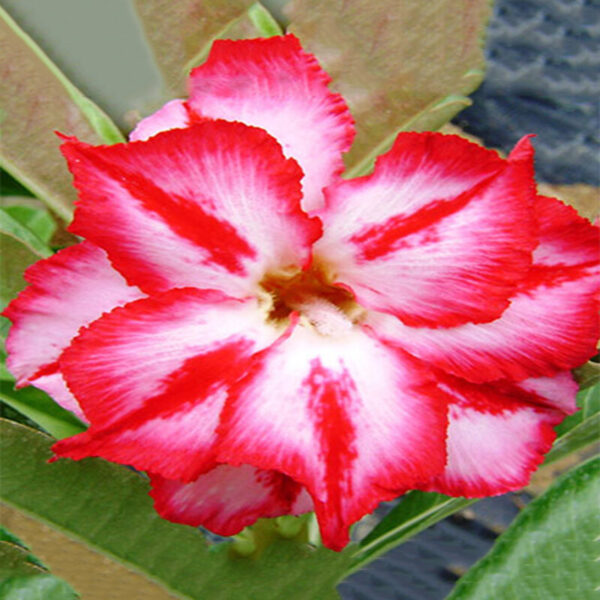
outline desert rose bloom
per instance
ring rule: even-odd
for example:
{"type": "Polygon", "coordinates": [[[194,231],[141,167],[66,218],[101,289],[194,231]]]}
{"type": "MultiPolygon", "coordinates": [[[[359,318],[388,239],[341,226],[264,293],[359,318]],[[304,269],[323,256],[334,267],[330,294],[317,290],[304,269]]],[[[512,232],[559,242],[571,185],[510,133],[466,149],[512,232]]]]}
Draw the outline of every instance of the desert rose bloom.
{"type": "Polygon", "coordinates": [[[402,133],[371,175],[342,181],[342,153],[349,149],[354,135],[353,120],[342,98],[328,89],[329,78],[293,36],[261,40],[216,42],[206,63],[191,72],[189,100],[173,100],[138,125],[127,144],[93,147],[67,137],[62,148],[80,195],[71,230],[86,240],[28,269],[29,286],[4,313],[14,322],[8,342],[9,366],[21,385],[35,384],[90,424],[89,431],[54,444],[57,457],[99,456],[149,472],[157,511],[168,520],[206,527],[227,536],[259,518],[316,511],[325,545],[339,550],[347,543],[349,526],[381,503],[414,488],[471,497],[502,493],[523,486],[552,444],[555,424],[575,409],[576,386],[569,371],[593,356],[598,333],[597,229],[555,198],[536,197],[530,140],[523,138],[506,160],[461,138],[433,133],[402,133]]]}

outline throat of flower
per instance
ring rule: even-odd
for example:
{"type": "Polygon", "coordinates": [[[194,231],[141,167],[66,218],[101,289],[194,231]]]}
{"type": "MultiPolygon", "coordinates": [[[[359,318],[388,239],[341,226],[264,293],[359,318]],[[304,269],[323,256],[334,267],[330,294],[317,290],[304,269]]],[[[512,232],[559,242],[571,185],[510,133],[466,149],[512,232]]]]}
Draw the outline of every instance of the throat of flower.
{"type": "Polygon", "coordinates": [[[258,297],[263,300],[263,305],[267,321],[278,328],[288,323],[291,312],[299,313],[301,325],[311,328],[322,336],[344,336],[363,318],[365,311],[356,301],[351,291],[329,283],[320,270],[313,270],[291,274],[281,274],[266,276],[261,285],[261,292],[258,297]]]}
{"type": "Polygon", "coordinates": [[[317,297],[308,300],[298,307],[301,316],[300,321],[303,325],[312,327],[320,334],[326,336],[341,336],[350,331],[354,324],[346,314],[339,308],[326,300],[317,297]]]}

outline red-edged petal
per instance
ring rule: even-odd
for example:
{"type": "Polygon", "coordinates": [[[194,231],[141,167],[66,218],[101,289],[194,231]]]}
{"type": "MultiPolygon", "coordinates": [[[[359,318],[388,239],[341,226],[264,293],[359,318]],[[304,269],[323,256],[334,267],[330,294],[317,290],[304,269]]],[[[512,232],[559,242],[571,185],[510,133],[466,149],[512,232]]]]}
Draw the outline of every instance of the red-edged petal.
{"type": "Polygon", "coordinates": [[[184,100],[176,99],[167,103],[157,111],[151,115],[139,121],[134,129],[129,136],[129,141],[139,141],[146,140],[160,132],[172,129],[187,127],[190,123],[190,116],[184,100]]]}
{"type": "Polygon", "coordinates": [[[25,278],[30,284],[7,308],[3,314],[13,322],[6,344],[8,353],[7,366],[16,377],[18,386],[35,385],[48,393],[65,408],[74,412],[81,418],[85,418],[76,401],[64,385],[57,361],[62,352],[76,335],[81,327],[93,321],[114,308],[143,296],[139,289],[128,285],[118,272],[113,269],[104,252],[88,241],[62,250],[53,256],[31,266],[25,273],[25,278]]]}
{"type": "Polygon", "coordinates": [[[254,300],[242,301],[229,298],[218,292],[183,288],[131,303],[106,315],[86,328],[63,354],[60,363],[65,378],[91,422],[90,430],[58,443],[52,448],[57,455],[77,459],[89,456],[99,456],[176,479],[191,480],[204,470],[213,466],[214,435],[228,387],[244,373],[250,356],[273,342],[280,332],[266,324],[254,300]]]}
{"type": "Polygon", "coordinates": [[[539,224],[540,243],[534,252],[534,263],[527,278],[522,281],[508,308],[498,320],[482,324],[466,324],[455,328],[441,329],[407,327],[394,318],[381,314],[370,316],[370,323],[380,337],[445,370],[474,382],[490,381],[506,377],[517,380],[533,376],[551,376],[558,372],[579,366],[596,353],[596,343],[600,334],[600,323],[598,317],[598,295],[600,288],[598,253],[600,246],[600,230],[578,215],[574,210],[555,199],[542,197],[536,200],[536,212],[539,224]]]}
{"type": "Polygon", "coordinates": [[[236,467],[220,465],[190,483],[183,483],[151,474],[152,489],[151,494],[155,501],[155,509],[162,517],[171,521],[194,526],[203,526],[220,535],[227,536],[234,535],[260,518],[270,518],[289,514],[294,512],[293,506],[300,495],[301,486],[288,477],[275,471],[266,471],[247,465],[236,467]]]}
{"type": "Polygon", "coordinates": [[[534,183],[532,175],[532,146],[526,138],[521,141],[508,161],[503,161],[494,153],[460,138],[433,133],[399,135],[392,150],[378,159],[373,175],[341,183],[327,189],[327,207],[318,213],[324,224],[324,234],[314,247],[315,257],[327,265],[334,280],[352,289],[361,303],[373,309],[393,314],[407,324],[446,327],[461,323],[489,321],[499,316],[506,307],[518,281],[526,274],[536,242],[532,234],[532,206],[534,183]]]}
{"type": "MultiPolygon", "coordinates": [[[[428,491],[435,491],[454,496],[479,497],[499,494],[519,489],[528,484],[531,474],[542,461],[545,453],[550,449],[555,437],[553,427],[565,417],[563,413],[545,406],[546,399],[537,394],[525,392],[522,388],[505,383],[499,384],[474,385],[458,379],[451,379],[439,386],[450,398],[447,446],[448,460],[445,472],[419,488],[428,491]]],[[[570,384],[564,379],[556,382],[555,392],[561,390],[569,396],[572,392],[570,384]]]]}
{"type": "Polygon", "coordinates": [[[322,189],[334,181],[343,170],[342,153],[349,150],[354,134],[353,120],[342,97],[329,91],[330,77],[322,70],[314,57],[303,51],[298,40],[292,34],[284,37],[238,41],[216,40],[207,61],[191,72],[189,107],[201,116],[237,121],[264,128],[282,144],[286,156],[296,158],[305,175],[302,182],[304,194],[303,207],[308,212],[322,206],[322,189]]]}
{"type": "Polygon", "coordinates": [[[381,345],[358,330],[334,337],[322,336],[306,326],[297,326],[292,332],[255,358],[252,371],[232,389],[222,416],[218,460],[235,465],[247,463],[263,469],[282,472],[307,488],[312,497],[325,545],[333,549],[339,549],[348,543],[348,526],[375,508],[380,501],[396,497],[399,489],[404,489],[443,469],[446,420],[446,404],[421,368],[400,354],[381,345]]]}
{"type": "Polygon", "coordinates": [[[247,296],[268,269],[307,263],[310,258],[310,245],[320,234],[320,223],[300,211],[300,170],[295,162],[284,158],[276,141],[264,131],[238,123],[209,121],[186,128],[163,132],[143,142],[96,147],[90,147],[71,138],[62,147],[80,194],[72,230],[105,249],[114,265],[130,281],[149,293],[187,286],[219,289],[233,296],[247,296]]]}

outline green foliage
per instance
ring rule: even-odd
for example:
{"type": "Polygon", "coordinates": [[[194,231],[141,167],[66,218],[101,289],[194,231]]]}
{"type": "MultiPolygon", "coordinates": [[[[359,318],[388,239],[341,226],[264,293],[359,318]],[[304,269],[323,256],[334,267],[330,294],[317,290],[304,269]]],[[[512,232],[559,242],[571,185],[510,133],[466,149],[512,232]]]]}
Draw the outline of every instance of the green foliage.
{"type": "Polygon", "coordinates": [[[577,398],[577,403],[581,410],[568,417],[556,428],[558,436],[551,450],[546,457],[546,464],[556,461],[571,453],[581,449],[599,440],[600,424],[600,383],[580,391],[577,398]]]}
{"type": "Polygon", "coordinates": [[[482,39],[490,12],[490,0],[433,0],[427,3],[420,0],[387,0],[376,2],[369,0],[292,0],[287,12],[291,21],[289,30],[297,35],[306,49],[314,53],[333,79],[333,88],[347,100],[357,125],[357,137],[353,147],[346,157],[349,177],[368,171],[375,157],[390,146],[400,130],[435,130],[471,102],[465,97],[482,82],[484,65],[482,39]]]}
{"type": "Polygon", "coordinates": [[[43,391],[30,386],[16,391],[11,382],[0,381],[0,400],[41,427],[55,438],[60,439],[78,434],[85,430],[86,426],[71,413],[58,405],[43,391]]]}
{"type": "Polygon", "coordinates": [[[59,141],[53,131],[57,130],[66,135],[74,135],[88,143],[114,143],[123,139],[118,129],[102,111],[74,87],[31,39],[23,32],[9,15],[0,6],[0,39],[3,80],[0,89],[0,125],[3,141],[0,151],[0,165],[16,179],[65,220],[70,220],[75,193],[71,185],[71,177],[58,149],[59,141]]]}
{"type": "Polygon", "coordinates": [[[5,600],[75,600],[79,597],[66,582],[48,573],[40,561],[29,552],[16,537],[4,528],[0,528],[0,599],[5,600]]]}
{"type": "Polygon", "coordinates": [[[338,553],[322,548],[315,548],[306,543],[276,536],[271,544],[263,548],[257,557],[243,558],[231,552],[229,544],[209,545],[197,529],[164,521],[155,512],[148,494],[148,482],[144,477],[122,466],[111,464],[99,459],[88,459],[77,462],[65,459],[49,464],[51,439],[42,433],[8,421],[0,421],[0,496],[2,500],[64,531],[138,571],[144,572],[183,598],[202,600],[213,597],[222,600],[237,600],[241,598],[327,600],[338,598],[334,586],[348,567],[350,550],[338,553]]]}
{"type": "Polygon", "coordinates": [[[556,599],[565,600],[592,600],[598,597],[600,574],[597,561],[600,551],[598,536],[600,529],[600,512],[597,507],[600,496],[600,457],[596,457],[564,475],[549,489],[525,508],[509,528],[497,540],[492,550],[461,579],[448,600],[540,600],[556,599]]]}
{"type": "Polygon", "coordinates": [[[158,66],[165,80],[165,90],[169,98],[187,95],[186,80],[190,70],[205,60],[214,39],[241,39],[276,35],[282,33],[277,23],[260,3],[252,0],[182,0],[174,3],[169,0],[135,0],[135,7],[158,66]]]}

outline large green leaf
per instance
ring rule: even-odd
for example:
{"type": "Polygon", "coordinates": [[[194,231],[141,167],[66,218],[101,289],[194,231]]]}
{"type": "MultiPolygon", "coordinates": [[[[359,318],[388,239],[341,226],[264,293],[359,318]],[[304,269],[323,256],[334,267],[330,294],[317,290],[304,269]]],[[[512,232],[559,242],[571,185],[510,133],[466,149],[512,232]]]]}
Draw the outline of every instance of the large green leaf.
{"type": "Polygon", "coordinates": [[[376,3],[369,0],[292,0],[287,11],[291,21],[290,30],[298,36],[305,48],[314,53],[333,79],[333,87],[346,98],[357,124],[357,139],[346,159],[349,176],[367,171],[375,156],[388,148],[399,131],[437,129],[470,102],[465,97],[479,85],[483,76],[482,34],[490,14],[490,0],[402,0],[382,0],[376,3]]]}
{"type": "Polygon", "coordinates": [[[72,213],[72,205],[76,195],[71,183],[71,177],[58,150],[59,141],[53,131],[57,130],[68,135],[74,135],[89,143],[112,143],[123,140],[119,130],[101,110],[75,88],[32,40],[22,31],[11,17],[0,6],[0,63],[3,75],[0,90],[0,126],[3,141],[0,152],[0,165],[64,219],[69,220],[72,213]]]}
{"type": "Polygon", "coordinates": [[[349,552],[338,553],[297,541],[278,538],[270,545],[263,549],[259,557],[242,558],[231,553],[229,544],[209,545],[197,529],[162,521],[153,509],[146,479],[127,468],[97,459],[87,459],[77,462],[65,459],[49,464],[51,439],[42,433],[9,421],[0,421],[0,496],[2,500],[54,526],[160,582],[182,598],[232,600],[243,598],[266,600],[296,599],[311,600],[331,600],[337,597],[334,586],[348,566],[349,552]]]}
{"type": "Polygon", "coordinates": [[[182,0],[175,3],[168,0],[135,0],[135,6],[163,77],[166,85],[166,92],[172,96],[186,95],[185,82],[191,68],[201,63],[206,57],[213,41],[218,38],[239,39],[275,35],[281,32],[278,25],[263,6],[253,0],[182,0]]]}
{"type": "Polygon", "coordinates": [[[591,600],[597,598],[600,584],[600,572],[598,568],[600,521],[598,502],[600,495],[600,457],[596,457],[567,473],[542,495],[526,507],[508,529],[498,539],[489,554],[463,576],[448,600],[547,600],[555,598],[562,600],[591,600]]]}

